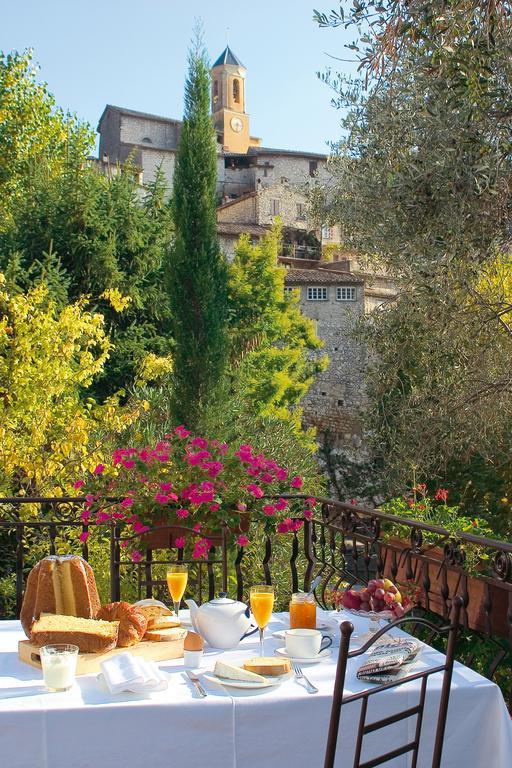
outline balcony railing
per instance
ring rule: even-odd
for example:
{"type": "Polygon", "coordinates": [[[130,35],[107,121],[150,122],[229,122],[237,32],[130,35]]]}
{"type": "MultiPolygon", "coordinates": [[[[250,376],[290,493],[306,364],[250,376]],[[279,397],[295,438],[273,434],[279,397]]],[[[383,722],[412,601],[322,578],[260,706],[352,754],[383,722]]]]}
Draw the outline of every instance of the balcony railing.
{"type": "Polygon", "coordinates": [[[301,245],[290,243],[283,244],[282,256],[290,258],[294,258],[308,260],[320,260],[321,256],[321,250],[319,246],[313,246],[301,245]]]}
{"type": "Polygon", "coordinates": [[[199,601],[212,597],[219,591],[229,591],[240,599],[246,599],[249,586],[255,577],[277,585],[280,607],[285,607],[290,594],[300,588],[308,590],[313,579],[320,574],[321,582],[315,593],[321,607],[332,607],[330,591],[343,584],[364,583],[377,574],[387,576],[400,585],[408,585],[418,589],[417,614],[445,620],[449,615],[452,600],[458,594],[463,597],[461,659],[501,684],[510,702],[512,663],[512,544],[465,533],[453,534],[443,528],[328,499],[322,499],[319,513],[312,520],[304,519],[300,530],[284,535],[276,535],[273,520],[252,521],[254,545],[250,548],[237,547],[227,527],[220,531],[206,561],[186,560],[183,550],[148,549],[142,562],[133,564],[122,548],[123,530],[118,523],[84,524],[79,518],[85,498],[0,498],[0,586],[0,619],[19,616],[26,577],[33,564],[44,555],[76,553],[91,561],[98,560],[98,552],[108,553],[108,564],[104,555],[99,558],[103,590],[113,600],[120,600],[129,588],[140,597],[153,596],[166,599],[165,567],[170,561],[188,562],[191,574],[190,587],[199,601]],[[12,603],[6,595],[5,582],[11,580],[13,590],[12,603]],[[466,556],[471,549],[482,557],[477,564],[466,556]],[[92,534],[86,543],[79,540],[81,531],[92,534]]]}

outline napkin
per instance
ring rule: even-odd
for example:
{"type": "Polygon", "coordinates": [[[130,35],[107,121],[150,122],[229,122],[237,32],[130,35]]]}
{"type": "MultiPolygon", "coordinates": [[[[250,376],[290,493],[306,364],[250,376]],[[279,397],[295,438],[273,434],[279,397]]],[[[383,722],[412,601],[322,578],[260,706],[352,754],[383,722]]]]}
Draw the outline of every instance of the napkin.
{"type": "Polygon", "coordinates": [[[357,678],[362,681],[381,683],[394,682],[410,673],[409,665],[416,657],[420,649],[420,644],[414,640],[405,638],[398,638],[390,642],[385,642],[375,647],[368,660],[357,670],[357,678]]]}
{"type": "Polygon", "coordinates": [[[167,678],[153,661],[146,660],[141,657],[136,657],[128,652],[123,652],[105,661],[100,664],[105,682],[111,694],[116,694],[124,691],[141,692],[165,690],[168,686],[167,678]]]}

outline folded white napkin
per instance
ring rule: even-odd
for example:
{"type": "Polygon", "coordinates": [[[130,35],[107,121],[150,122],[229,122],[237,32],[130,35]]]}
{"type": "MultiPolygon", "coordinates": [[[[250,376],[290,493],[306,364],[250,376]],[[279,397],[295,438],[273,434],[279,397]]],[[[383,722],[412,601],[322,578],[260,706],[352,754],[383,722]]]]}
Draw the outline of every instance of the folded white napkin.
{"type": "Polygon", "coordinates": [[[101,663],[101,668],[105,682],[111,694],[116,694],[123,691],[140,692],[164,690],[169,686],[167,678],[154,662],[135,656],[128,652],[123,652],[101,663]]]}

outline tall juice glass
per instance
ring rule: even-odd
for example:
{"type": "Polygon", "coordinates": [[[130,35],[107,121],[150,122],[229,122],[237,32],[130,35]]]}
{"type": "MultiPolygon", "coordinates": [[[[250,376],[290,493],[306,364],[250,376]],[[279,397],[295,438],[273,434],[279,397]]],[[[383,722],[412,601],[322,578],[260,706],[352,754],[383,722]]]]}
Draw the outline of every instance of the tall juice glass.
{"type": "Polygon", "coordinates": [[[264,635],[264,630],[267,626],[271,617],[274,605],[274,587],[267,585],[252,586],[250,592],[250,605],[253,616],[259,628],[260,648],[260,656],[264,656],[264,647],[263,643],[264,635]]]}
{"type": "Polygon", "coordinates": [[[173,601],[175,614],[177,619],[179,618],[179,608],[181,600],[185,591],[188,579],[188,566],[183,564],[176,564],[168,567],[167,572],[167,581],[170,594],[173,601]]]}

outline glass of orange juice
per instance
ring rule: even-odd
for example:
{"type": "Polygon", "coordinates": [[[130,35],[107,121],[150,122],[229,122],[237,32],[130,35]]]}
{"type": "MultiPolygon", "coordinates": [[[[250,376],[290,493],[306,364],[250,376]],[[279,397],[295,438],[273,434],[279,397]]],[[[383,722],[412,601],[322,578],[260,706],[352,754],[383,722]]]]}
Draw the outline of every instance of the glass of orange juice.
{"type": "Polygon", "coordinates": [[[253,616],[259,628],[260,650],[260,656],[264,656],[264,648],[263,643],[264,635],[264,631],[270,620],[274,605],[274,587],[269,585],[257,585],[250,588],[250,605],[253,616]]]}
{"type": "Polygon", "coordinates": [[[173,601],[176,618],[179,619],[179,607],[186,588],[188,577],[188,566],[183,564],[174,564],[167,567],[167,581],[170,594],[173,601]]]}

